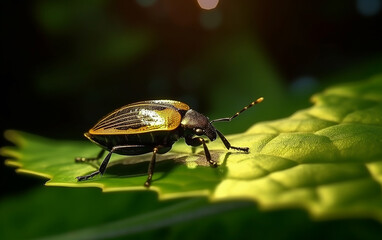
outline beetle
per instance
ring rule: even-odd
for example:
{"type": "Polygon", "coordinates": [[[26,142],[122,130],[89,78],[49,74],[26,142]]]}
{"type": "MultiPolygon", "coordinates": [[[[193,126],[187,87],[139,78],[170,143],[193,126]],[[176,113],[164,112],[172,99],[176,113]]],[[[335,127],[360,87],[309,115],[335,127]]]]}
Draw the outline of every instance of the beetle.
{"type": "Polygon", "coordinates": [[[198,146],[203,145],[205,157],[211,167],[217,167],[217,162],[212,159],[205,140],[200,136],[206,136],[212,142],[219,136],[226,148],[246,152],[250,151],[248,147],[238,147],[232,146],[222,133],[213,126],[214,122],[230,121],[246,110],[254,105],[263,101],[262,97],[255,100],[231,117],[217,119],[210,121],[207,117],[192,109],[186,104],[182,102],[173,100],[152,100],[136,102],[122,107],[108,114],[95,124],[84,136],[102,148],[97,157],[92,158],[76,157],[74,162],[87,162],[100,159],[104,155],[105,151],[109,152],[102,162],[98,170],[84,176],[78,176],[77,181],[83,181],[100,174],[104,174],[110,158],[113,153],[124,155],[137,155],[152,152],[152,157],[148,169],[148,175],[144,186],[149,187],[151,183],[156,160],[156,154],[162,154],[167,152],[171,149],[173,144],[180,138],[184,138],[187,145],[194,146],[198,146]]]}

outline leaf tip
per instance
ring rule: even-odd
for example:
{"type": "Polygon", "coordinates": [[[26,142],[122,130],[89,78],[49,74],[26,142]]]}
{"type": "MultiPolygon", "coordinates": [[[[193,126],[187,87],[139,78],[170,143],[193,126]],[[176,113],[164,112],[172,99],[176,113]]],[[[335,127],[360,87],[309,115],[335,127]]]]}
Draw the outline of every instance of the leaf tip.
{"type": "Polygon", "coordinates": [[[5,139],[14,144],[18,146],[22,146],[25,143],[19,131],[10,129],[6,130],[5,130],[3,134],[5,139]]]}

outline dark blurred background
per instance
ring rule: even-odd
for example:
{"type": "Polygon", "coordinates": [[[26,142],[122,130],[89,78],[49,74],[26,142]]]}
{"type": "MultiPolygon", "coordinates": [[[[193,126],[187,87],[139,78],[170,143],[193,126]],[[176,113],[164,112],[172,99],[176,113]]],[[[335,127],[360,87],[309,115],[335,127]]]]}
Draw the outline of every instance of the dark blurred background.
{"type": "MultiPolygon", "coordinates": [[[[222,123],[217,127],[227,134],[243,131],[256,122],[288,116],[296,110],[310,105],[308,100],[311,95],[334,83],[364,79],[382,71],[382,0],[359,0],[313,1],[295,0],[279,1],[273,0],[263,1],[193,0],[189,1],[167,0],[145,0],[125,1],[121,0],[69,1],[29,0],[25,1],[2,1],[1,6],[1,86],[1,133],[6,129],[17,129],[57,139],[83,139],[82,133],[86,131],[101,117],[116,108],[135,101],[153,99],[175,99],[183,101],[211,118],[230,116],[254,99],[263,96],[265,101],[230,124],[222,123]]],[[[0,183],[3,193],[12,194],[45,181],[26,176],[15,175],[14,170],[1,164],[0,183]]],[[[1,145],[9,144],[2,137],[1,145]]]]}

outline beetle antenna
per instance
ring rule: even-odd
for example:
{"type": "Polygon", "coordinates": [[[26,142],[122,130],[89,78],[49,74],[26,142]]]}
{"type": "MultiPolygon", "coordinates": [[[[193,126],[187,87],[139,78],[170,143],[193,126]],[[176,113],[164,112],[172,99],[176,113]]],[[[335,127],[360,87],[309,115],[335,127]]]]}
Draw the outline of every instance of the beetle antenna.
{"type": "Polygon", "coordinates": [[[255,101],[254,101],[247,106],[243,108],[243,109],[236,113],[231,117],[223,118],[216,119],[209,122],[211,123],[215,122],[228,121],[228,122],[235,118],[243,112],[247,110],[249,108],[253,106],[258,103],[262,102],[264,98],[262,97],[259,98],[255,101]]]}

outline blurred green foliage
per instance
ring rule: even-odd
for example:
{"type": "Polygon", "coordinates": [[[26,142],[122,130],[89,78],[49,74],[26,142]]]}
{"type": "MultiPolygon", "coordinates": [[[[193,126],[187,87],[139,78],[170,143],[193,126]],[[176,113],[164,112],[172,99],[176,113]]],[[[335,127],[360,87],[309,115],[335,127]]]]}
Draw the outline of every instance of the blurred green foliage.
{"type": "Polygon", "coordinates": [[[0,206],[0,238],[5,239],[17,239],[51,237],[47,239],[126,239],[127,236],[134,239],[206,239],[217,238],[222,239],[245,238],[286,239],[374,239],[381,234],[380,224],[372,220],[362,219],[337,220],[318,222],[313,221],[303,212],[299,210],[278,210],[268,212],[260,211],[253,205],[247,202],[208,204],[204,199],[186,199],[167,201],[157,201],[155,194],[146,192],[103,193],[95,189],[45,188],[26,192],[21,196],[15,196],[2,202],[0,206]],[[181,211],[182,215],[173,215],[174,210],[181,211]],[[109,226],[114,227],[113,231],[107,231],[109,226]],[[118,238],[120,234],[124,236],[118,238]]]}

